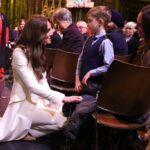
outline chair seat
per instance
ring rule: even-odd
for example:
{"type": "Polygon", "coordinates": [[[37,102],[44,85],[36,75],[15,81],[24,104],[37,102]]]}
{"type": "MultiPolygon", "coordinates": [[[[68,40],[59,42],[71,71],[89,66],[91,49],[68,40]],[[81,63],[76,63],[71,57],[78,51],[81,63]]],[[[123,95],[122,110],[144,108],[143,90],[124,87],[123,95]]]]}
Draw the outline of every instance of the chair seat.
{"type": "Polygon", "coordinates": [[[61,91],[71,92],[75,92],[75,88],[73,87],[75,87],[74,83],[60,82],[62,81],[53,80],[52,78],[50,85],[50,87],[61,91]]]}
{"type": "Polygon", "coordinates": [[[135,121],[130,121],[123,119],[122,120],[119,116],[119,118],[116,116],[108,112],[98,112],[100,113],[95,114],[97,113],[93,114],[93,117],[97,120],[97,124],[98,122],[99,124],[113,128],[120,129],[130,130],[131,129],[137,129],[142,127],[148,122],[148,118],[144,123],[133,122],[135,121]]]}

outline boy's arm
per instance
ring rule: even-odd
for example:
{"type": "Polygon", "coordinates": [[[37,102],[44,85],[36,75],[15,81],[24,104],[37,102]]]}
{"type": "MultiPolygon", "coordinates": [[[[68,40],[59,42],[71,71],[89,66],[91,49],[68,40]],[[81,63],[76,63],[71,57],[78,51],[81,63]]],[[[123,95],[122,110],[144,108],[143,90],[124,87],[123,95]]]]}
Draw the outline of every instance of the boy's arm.
{"type": "Polygon", "coordinates": [[[76,77],[78,75],[79,77],[81,65],[82,63],[82,59],[83,51],[82,51],[79,56],[78,58],[76,70],[76,77]]]}
{"type": "Polygon", "coordinates": [[[75,89],[78,93],[82,88],[82,86],[79,75],[80,75],[80,67],[81,69],[82,60],[83,50],[79,56],[76,69],[75,82],[75,89]]]}
{"type": "Polygon", "coordinates": [[[112,62],[114,58],[114,51],[112,42],[108,39],[105,39],[101,44],[99,48],[99,53],[102,53],[104,59],[103,60],[103,66],[101,66],[89,71],[91,77],[92,76],[97,76],[101,74],[103,74],[107,72],[108,68],[112,62]]]}

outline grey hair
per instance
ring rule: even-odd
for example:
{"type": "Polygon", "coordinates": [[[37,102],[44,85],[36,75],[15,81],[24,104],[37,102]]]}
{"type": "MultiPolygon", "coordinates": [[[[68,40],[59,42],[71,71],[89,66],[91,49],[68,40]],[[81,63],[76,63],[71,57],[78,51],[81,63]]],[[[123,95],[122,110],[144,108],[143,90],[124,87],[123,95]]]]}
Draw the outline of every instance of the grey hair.
{"type": "Polygon", "coordinates": [[[72,23],[72,14],[68,9],[64,8],[60,8],[55,11],[53,17],[55,22],[56,21],[70,21],[68,22],[72,23]]]}

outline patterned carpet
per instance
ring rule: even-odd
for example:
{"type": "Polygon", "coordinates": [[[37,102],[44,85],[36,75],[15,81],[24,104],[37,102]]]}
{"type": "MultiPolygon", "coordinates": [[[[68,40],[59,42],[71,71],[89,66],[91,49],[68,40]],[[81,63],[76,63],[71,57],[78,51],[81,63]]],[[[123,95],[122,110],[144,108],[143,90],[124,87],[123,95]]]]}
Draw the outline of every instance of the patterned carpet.
{"type": "Polygon", "coordinates": [[[2,117],[5,111],[5,109],[6,109],[9,102],[11,90],[12,84],[12,80],[5,80],[1,79],[0,82],[0,117],[2,117]]]}

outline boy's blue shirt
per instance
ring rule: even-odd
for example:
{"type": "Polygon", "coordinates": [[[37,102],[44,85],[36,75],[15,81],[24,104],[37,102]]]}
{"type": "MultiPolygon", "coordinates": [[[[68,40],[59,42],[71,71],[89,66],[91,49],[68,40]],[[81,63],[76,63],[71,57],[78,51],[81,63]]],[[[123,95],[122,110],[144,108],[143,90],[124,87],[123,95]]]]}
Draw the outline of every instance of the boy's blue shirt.
{"type": "MultiPolygon", "coordinates": [[[[104,57],[103,64],[103,65],[89,71],[91,76],[93,77],[97,76],[101,74],[103,74],[107,72],[108,68],[112,62],[114,58],[114,51],[112,42],[109,39],[105,38],[107,39],[103,40],[100,46],[98,51],[100,52],[98,53],[102,53],[104,57]]],[[[80,75],[80,68],[82,63],[82,59],[83,51],[82,51],[79,57],[77,65],[76,74],[76,75],[80,75]]],[[[93,35],[96,37],[95,40],[94,39],[91,45],[95,44],[99,38],[105,35],[106,35],[106,31],[102,30],[104,31],[98,32],[100,33],[93,35]]],[[[84,47],[83,48],[84,50],[84,47]]]]}

